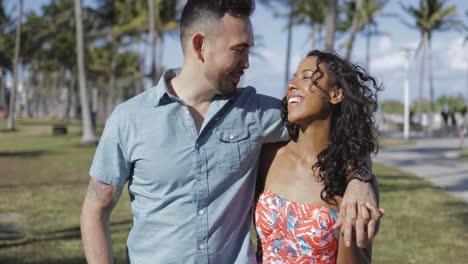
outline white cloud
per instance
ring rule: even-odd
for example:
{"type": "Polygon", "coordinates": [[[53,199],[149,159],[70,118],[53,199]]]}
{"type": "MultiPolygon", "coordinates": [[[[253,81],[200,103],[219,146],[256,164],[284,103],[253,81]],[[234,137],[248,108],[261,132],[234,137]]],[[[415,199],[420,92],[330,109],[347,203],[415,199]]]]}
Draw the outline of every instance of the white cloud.
{"type": "Polygon", "coordinates": [[[383,37],[379,38],[379,41],[377,45],[377,51],[380,52],[378,53],[387,51],[391,49],[393,45],[393,43],[392,39],[388,36],[386,36],[384,35],[383,37]]]}
{"type": "Polygon", "coordinates": [[[249,72],[253,71],[256,72],[270,72],[275,73],[284,72],[284,66],[285,56],[282,54],[278,54],[278,53],[265,48],[261,48],[254,51],[260,56],[250,55],[251,67],[246,71],[249,72]]]}
{"type": "Polygon", "coordinates": [[[404,67],[406,61],[405,54],[403,50],[404,49],[408,48],[414,51],[417,47],[419,43],[418,40],[401,43],[394,45],[393,40],[389,37],[384,36],[379,43],[378,48],[380,56],[374,56],[371,60],[371,68],[373,71],[378,70],[392,70],[398,68],[404,67]]]}
{"type": "Polygon", "coordinates": [[[394,51],[384,55],[371,60],[371,69],[376,70],[390,70],[405,66],[404,65],[406,60],[403,52],[401,51],[394,51]]]}
{"type": "Polygon", "coordinates": [[[458,37],[453,41],[448,44],[444,49],[445,52],[443,52],[444,56],[443,57],[445,64],[449,66],[450,69],[455,70],[466,70],[468,61],[468,43],[464,44],[464,37],[458,37]]]}

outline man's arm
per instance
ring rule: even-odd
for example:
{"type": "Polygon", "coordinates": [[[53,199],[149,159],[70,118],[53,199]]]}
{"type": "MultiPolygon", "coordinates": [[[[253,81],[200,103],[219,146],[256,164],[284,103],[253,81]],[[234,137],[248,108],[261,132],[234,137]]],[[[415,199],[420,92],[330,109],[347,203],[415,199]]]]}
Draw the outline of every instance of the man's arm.
{"type": "Polygon", "coordinates": [[[89,264],[98,263],[113,263],[112,245],[109,227],[109,220],[111,212],[117,203],[121,195],[122,187],[108,185],[91,178],[88,188],[87,194],[84,200],[80,220],[82,238],[86,259],[89,264]]]}
{"type": "Polygon", "coordinates": [[[346,245],[350,246],[354,231],[357,246],[363,248],[367,247],[378,231],[380,219],[383,215],[383,209],[378,209],[379,197],[379,192],[375,176],[374,175],[371,182],[363,182],[357,179],[353,179],[348,183],[346,191],[341,202],[339,218],[333,227],[336,229],[341,228],[342,234],[341,234],[344,238],[346,245]],[[369,210],[362,210],[362,208],[366,208],[369,210]],[[367,205],[366,207],[362,207],[362,205],[367,205]]]}

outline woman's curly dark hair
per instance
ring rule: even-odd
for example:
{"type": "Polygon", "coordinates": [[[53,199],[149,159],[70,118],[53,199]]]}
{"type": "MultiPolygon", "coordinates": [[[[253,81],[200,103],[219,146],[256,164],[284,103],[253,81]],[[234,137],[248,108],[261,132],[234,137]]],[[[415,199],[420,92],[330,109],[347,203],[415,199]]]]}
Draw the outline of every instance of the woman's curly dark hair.
{"type": "MultiPolygon", "coordinates": [[[[314,50],[306,56],[318,58],[316,63],[318,79],[313,80],[315,84],[323,75],[323,69],[328,75],[328,87],[340,87],[345,98],[338,104],[332,106],[331,130],[330,141],[327,147],[318,154],[317,163],[313,165],[312,170],[318,169],[318,176],[325,186],[320,193],[323,201],[336,203],[335,196],[343,196],[347,185],[346,177],[350,170],[358,169],[364,166],[370,154],[378,152],[378,144],[377,140],[378,132],[373,113],[377,111],[377,92],[382,90],[382,86],[378,84],[375,78],[367,74],[363,67],[351,63],[335,54],[314,50]]],[[[292,140],[297,141],[299,125],[288,122],[287,97],[282,100],[281,114],[292,140]]]]}

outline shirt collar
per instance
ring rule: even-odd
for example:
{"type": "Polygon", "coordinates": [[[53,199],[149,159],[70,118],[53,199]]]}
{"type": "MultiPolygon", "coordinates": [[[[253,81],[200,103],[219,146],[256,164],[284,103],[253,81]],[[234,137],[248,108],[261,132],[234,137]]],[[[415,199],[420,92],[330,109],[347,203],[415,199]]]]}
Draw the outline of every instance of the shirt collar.
{"type": "MultiPolygon", "coordinates": [[[[155,95],[154,104],[155,107],[169,103],[171,100],[172,102],[171,97],[168,88],[167,83],[172,79],[179,73],[181,69],[180,68],[176,68],[174,69],[170,69],[166,70],[158,82],[156,86],[153,87],[155,95]]],[[[232,101],[236,98],[237,94],[237,90],[236,93],[232,95],[228,96],[226,96],[219,94],[214,97],[213,100],[225,100],[232,101]]]]}
{"type": "Polygon", "coordinates": [[[170,100],[170,94],[168,88],[167,83],[172,79],[180,72],[180,68],[175,68],[177,69],[169,69],[164,72],[162,76],[158,82],[156,86],[153,87],[155,96],[154,101],[154,107],[167,103],[167,100],[170,100]]]}

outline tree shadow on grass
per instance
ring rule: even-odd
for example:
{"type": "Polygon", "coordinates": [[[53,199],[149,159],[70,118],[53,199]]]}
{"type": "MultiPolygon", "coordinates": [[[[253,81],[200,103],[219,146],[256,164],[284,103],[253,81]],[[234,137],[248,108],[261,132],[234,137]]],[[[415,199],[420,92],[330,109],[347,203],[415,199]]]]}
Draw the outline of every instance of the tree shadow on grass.
{"type": "Polygon", "coordinates": [[[460,200],[461,201],[451,201],[444,204],[445,207],[452,208],[456,208],[455,212],[453,215],[453,217],[457,218],[461,218],[461,219],[463,223],[463,227],[468,233],[468,204],[460,200]]]}
{"type": "Polygon", "coordinates": [[[43,155],[47,153],[46,151],[39,150],[37,151],[26,151],[8,152],[0,152],[0,158],[5,157],[14,157],[25,158],[38,157],[43,155]]]}
{"type": "MultiPolygon", "coordinates": [[[[13,257],[4,257],[0,256],[0,263],[5,264],[22,264],[26,263],[35,264],[81,264],[86,263],[86,260],[84,256],[59,259],[46,259],[38,261],[28,261],[28,257],[21,256],[13,257]]],[[[115,257],[114,255],[114,263],[118,264],[119,263],[127,263],[126,257],[115,257]]]]}
{"type": "Polygon", "coordinates": [[[51,183],[46,181],[40,182],[33,182],[27,183],[21,182],[13,184],[6,184],[0,185],[0,191],[3,189],[24,188],[38,188],[42,187],[59,186],[65,186],[63,187],[70,186],[76,186],[87,185],[89,182],[89,180],[85,178],[86,179],[84,179],[80,181],[64,181],[66,180],[61,181],[57,181],[52,184],[51,183]]]}
{"type": "MultiPolygon", "coordinates": [[[[8,248],[27,245],[35,243],[42,242],[57,240],[72,240],[77,239],[81,240],[81,236],[80,227],[71,227],[73,228],[60,229],[44,232],[32,234],[28,236],[30,238],[26,238],[27,236],[23,234],[16,239],[3,239],[3,242],[0,238],[0,248],[8,248]]],[[[117,222],[111,222],[110,226],[113,233],[123,231],[127,231],[127,225],[133,222],[130,220],[124,220],[117,222]]],[[[0,261],[1,264],[5,262],[0,261]]]]}
{"type": "Polygon", "coordinates": [[[19,226],[14,224],[2,224],[4,223],[0,224],[0,241],[5,240],[15,240],[20,239],[24,237],[24,235],[19,226]]]}

